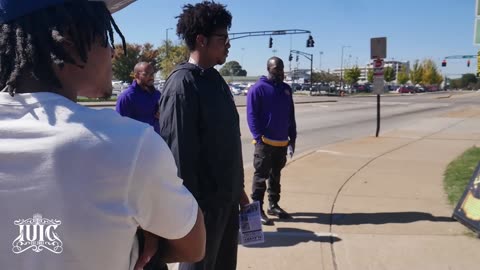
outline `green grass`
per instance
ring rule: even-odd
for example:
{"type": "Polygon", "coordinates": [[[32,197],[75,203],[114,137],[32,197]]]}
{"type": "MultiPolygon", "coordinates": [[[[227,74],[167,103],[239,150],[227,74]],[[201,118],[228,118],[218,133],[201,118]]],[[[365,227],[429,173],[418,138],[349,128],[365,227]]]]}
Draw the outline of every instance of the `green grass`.
{"type": "Polygon", "coordinates": [[[449,202],[453,205],[457,204],[463,194],[466,187],[477,165],[480,160],[480,148],[476,147],[472,147],[465,152],[460,156],[450,163],[447,168],[444,175],[444,188],[447,193],[449,202]]]}

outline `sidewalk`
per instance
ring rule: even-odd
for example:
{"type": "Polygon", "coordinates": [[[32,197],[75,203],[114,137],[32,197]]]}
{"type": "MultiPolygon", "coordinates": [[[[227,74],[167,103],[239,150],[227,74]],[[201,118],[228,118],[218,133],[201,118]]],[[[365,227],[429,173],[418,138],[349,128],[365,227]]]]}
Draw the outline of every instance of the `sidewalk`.
{"type": "MultiPolygon", "coordinates": [[[[292,213],[295,219],[288,221],[275,220],[275,226],[264,226],[266,243],[256,246],[239,248],[238,270],[309,269],[347,270],[382,269],[443,269],[480,270],[478,259],[480,240],[466,234],[467,229],[451,219],[453,207],[448,204],[443,188],[443,174],[447,164],[471,146],[480,144],[480,109],[468,108],[463,111],[451,113],[428,119],[422,119],[413,127],[380,134],[379,138],[369,137],[328,146],[293,159],[283,171],[281,207],[292,213]]],[[[250,192],[252,168],[245,171],[247,192],[250,192]]]]}

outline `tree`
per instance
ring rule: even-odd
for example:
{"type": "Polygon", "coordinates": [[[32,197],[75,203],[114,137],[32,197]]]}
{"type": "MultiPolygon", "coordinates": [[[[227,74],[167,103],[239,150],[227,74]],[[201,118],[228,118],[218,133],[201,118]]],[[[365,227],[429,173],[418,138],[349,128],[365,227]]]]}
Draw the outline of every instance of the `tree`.
{"type": "Polygon", "coordinates": [[[462,86],[463,87],[465,87],[469,85],[467,84],[473,83],[477,83],[477,76],[476,78],[475,74],[467,73],[468,74],[463,74],[461,78],[462,86]]]}
{"type": "Polygon", "coordinates": [[[333,82],[339,82],[340,80],[339,76],[335,75],[334,74],[322,71],[323,72],[313,72],[312,77],[312,81],[313,83],[324,82],[328,82],[326,83],[333,82]]]}
{"type": "Polygon", "coordinates": [[[219,71],[222,76],[245,76],[247,75],[247,71],[242,69],[242,66],[236,61],[229,61],[222,66],[219,71]]]}
{"type": "Polygon", "coordinates": [[[151,63],[155,68],[157,64],[156,59],[158,54],[158,50],[153,48],[153,44],[147,43],[142,45],[136,44],[131,44],[127,43],[126,46],[127,55],[124,54],[123,45],[115,45],[114,57],[112,61],[112,68],[113,74],[115,78],[122,81],[129,82],[133,79],[133,70],[136,64],[143,61],[151,63]]]}
{"type": "Polygon", "coordinates": [[[417,59],[414,65],[411,72],[410,73],[410,79],[413,85],[419,84],[422,82],[423,74],[423,68],[422,63],[421,65],[417,59]]]}
{"type": "Polygon", "coordinates": [[[140,61],[145,62],[147,62],[153,65],[153,66],[157,71],[158,67],[158,63],[157,60],[159,53],[158,47],[156,50],[151,43],[146,43],[142,46],[141,51],[139,58],[139,63],[140,61]]]}
{"type": "Polygon", "coordinates": [[[439,73],[436,64],[430,59],[425,59],[422,64],[423,68],[422,83],[426,85],[436,85],[440,84],[443,80],[443,76],[439,73]]]}
{"type": "Polygon", "coordinates": [[[404,71],[400,71],[397,75],[397,80],[399,84],[403,84],[402,85],[407,83],[409,79],[409,75],[404,71]]]}
{"type": "Polygon", "coordinates": [[[374,78],[374,74],[373,69],[369,69],[367,73],[367,79],[369,83],[373,83],[374,78]]]}
{"type": "Polygon", "coordinates": [[[395,78],[395,72],[393,68],[389,66],[384,69],[384,79],[386,82],[390,82],[394,80],[395,78]]]}
{"type": "Polygon", "coordinates": [[[349,84],[353,84],[357,82],[360,76],[361,72],[358,66],[354,66],[354,67],[345,71],[345,75],[344,78],[348,85],[349,84]]]}
{"type": "Polygon", "coordinates": [[[132,79],[132,72],[135,65],[138,61],[141,51],[140,45],[134,44],[130,44],[126,43],[126,50],[127,54],[125,55],[122,45],[115,45],[114,57],[112,61],[112,71],[115,78],[122,81],[126,82],[130,82],[132,79]]]}
{"type": "Polygon", "coordinates": [[[463,88],[463,83],[461,78],[457,79],[451,79],[449,80],[450,84],[450,88],[453,89],[458,89],[463,88]]]}
{"type": "Polygon", "coordinates": [[[324,81],[321,79],[323,78],[322,73],[323,72],[313,72],[311,78],[312,76],[312,83],[316,83],[324,81]]]}
{"type": "Polygon", "coordinates": [[[189,55],[189,51],[188,47],[184,44],[177,45],[173,45],[172,42],[168,41],[168,56],[167,51],[166,41],[158,50],[159,52],[157,57],[158,67],[160,71],[163,78],[166,79],[172,71],[176,65],[177,65],[188,60],[189,55]]]}

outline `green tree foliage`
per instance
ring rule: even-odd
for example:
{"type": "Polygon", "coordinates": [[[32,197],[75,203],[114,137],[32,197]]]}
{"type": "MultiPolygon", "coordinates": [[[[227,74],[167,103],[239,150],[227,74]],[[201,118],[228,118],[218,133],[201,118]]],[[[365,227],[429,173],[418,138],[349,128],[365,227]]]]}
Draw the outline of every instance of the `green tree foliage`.
{"type": "Polygon", "coordinates": [[[122,81],[129,82],[133,79],[133,70],[136,64],[141,61],[152,63],[155,67],[157,63],[156,60],[158,54],[158,50],[153,48],[153,44],[147,43],[142,45],[136,44],[131,44],[127,43],[126,46],[127,55],[125,55],[122,45],[115,45],[114,53],[114,57],[112,61],[112,68],[113,74],[115,78],[122,81]]]}
{"type": "Polygon", "coordinates": [[[449,80],[450,84],[450,88],[453,89],[458,89],[463,87],[462,81],[461,77],[460,79],[451,79],[449,80]]]}
{"type": "Polygon", "coordinates": [[[410,73],[410,79],[412,83],[412,84],[416,85],[421,83],[423,78],[423,67],[421,63],[420,64],[418,60],[416,60],[410,73]]]}
{"type": "Polygon", "coordinates": [[[142,44],[141,52],[139,57],[139,61],[147,62],[153,65],[155,69],[158,69],[158,65],[157,60],[159,53],[159,52],[158,48],[154,48],[152,44],[151,43],[147,43],[143,45],[142,44]]]}
{"type": "Polygon", "coordinates": [[[158,49],[158,55],[157,60],[158,64],[158,68],[160,71],[163,78],[166,79],[173,69],[177,65],[183,62],[188,61],[189,56],[189,52],[188,47],[184,44],[177,45],[173,45],[172,42],[168,41],[168,55],[167,52],[167,43],[163,42],[165,43],[158,49]]]}
{"type": "Polygon", "coordinates": [[[395,72],[393,68],[389,66],[390,67],[385,67],[384,70],[384,79],[386,82],[390,82],[394,80],[395,80],[395,72]]]}
{"type": "Polygon", "coordinates": [[[325,72],[321,71],[323,72],[313,72],[312,77],[312,81],[313,83],[324,82],[328,83],[331,82],[339,82],[340,80],[339,76],[335,75],[331,73],[325,72]]]}
{"type": "Polygon", "coordinates": [[[426,85],[436,85],[440,84],[443,80],[443,76],[439,73],[435,63],[431,59],[427,59],[423,61],[422,66],[423,66],[422,83],[426,85]]]}
{"type": "Polygon", "coordinates": [[[245,76],[247,75],[247,71],[241,68],[243,67],[236,61],[229,61],[222,66],[219,71],[222,76],[245,76]]]}
{"type": "Polygon", "coordinates": [[[402,85],[407,83],[409,79],[409,75],[405,71],[401,71],[399,72],[398,72],[397,76],[397,80],[399,84],[403,84],[402,85]]]}
{"type": "Polygon", "coordinates": [[[360,76],[361,72],[358,66],[354,66],[354,67],[345,71],[345,75],[344,78],[348,85],[349,84],[353,84],[357,82],[360,76]]]}
{"type": "Polygon", "coordinates": [[[374,74],[373,69],[369,69],[367,73],[367,79],[369,83],[373,83],[374,78],[374,74]]]}
{"type": "Polygon", "coordinates": [[[112,61],[112,67],[113,75],[116,79],[127,82],[131,81],[132,77],[131,75],[134,67],[138,61],[141,51],[140,45],[134,44],[129,44],[127,43],[126,47],[127,55],[125,55],[122,45],[115,45],[114,57],[112,61]]]}
{"type": "Polygon", "coordinates": [[[476,84],[477,82],[477,76],[476,78],[475,74],[467,73],[468,74],[463,74],[461,78],[461,87],[464,88],[470,85],[471,84],[476,84]]]}

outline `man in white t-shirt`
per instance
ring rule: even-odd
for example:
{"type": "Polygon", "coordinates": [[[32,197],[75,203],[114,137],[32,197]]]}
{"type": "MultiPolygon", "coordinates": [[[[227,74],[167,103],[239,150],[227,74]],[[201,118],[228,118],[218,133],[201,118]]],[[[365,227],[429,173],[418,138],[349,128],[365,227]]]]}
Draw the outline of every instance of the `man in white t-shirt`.
{"type": "Polygon", "coordinates": [[[120,116],[113,110],[94,110],[75,104],[76,96],[101,97],[111,94],[111,65],[113,28],[122,37],[110,13],[129,4],[132,0],[95,1],[79,0],[0,0],[0,85],[3,89],[0,98],[0,269],[48,269],[69,270],[102,269],[142,269],[157,250],[157,237],[168,239],[161,251],[163,262],[198,261],[204,256],[205,232],[203,217],[194,198],[185,188],[178,177],[174,160],[168,146],[148,125],[120,116]],[[140,258],[135,233],[138,227],[150,232],[140,258]]]}

